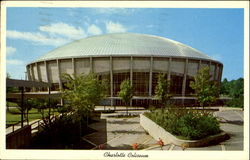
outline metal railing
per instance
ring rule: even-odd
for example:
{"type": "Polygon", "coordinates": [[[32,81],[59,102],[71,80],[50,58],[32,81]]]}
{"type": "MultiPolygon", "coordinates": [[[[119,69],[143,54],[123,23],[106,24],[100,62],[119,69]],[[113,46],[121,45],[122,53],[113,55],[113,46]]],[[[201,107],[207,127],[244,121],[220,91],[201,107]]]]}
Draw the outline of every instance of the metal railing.
{"type": "MultiPolygon", "coordinates": [[[[37,120],[36,121],[31,123],[25,122],[24,123],[23,127],[20,125],[20,122],[14,123],[16,124],[12,124],[7,128],[5,129],[7,129],[11,127],[11,129],[12,127],[11,132],[7,133],[8,134],[12,133],[19,129],[24,127],[24,126],[29,125],[31,126],[31,131],[37,130],[38,132],[41,127],[41,125],[44,125],[44,121],[43,119],[39,119],[37,120]]],[[[51,122],[55,121],[60,115],[56,116],[57,115],[52,115],[50,121],[51,119],[51,122]]],[[[47,116],[46,118],[48,118],[47,116]]]]}

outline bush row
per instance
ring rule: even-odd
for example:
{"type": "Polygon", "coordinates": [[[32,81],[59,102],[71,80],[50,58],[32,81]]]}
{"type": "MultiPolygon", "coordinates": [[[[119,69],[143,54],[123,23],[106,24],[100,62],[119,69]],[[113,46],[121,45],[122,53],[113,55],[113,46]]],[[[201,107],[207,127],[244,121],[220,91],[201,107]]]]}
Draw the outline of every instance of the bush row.
{"type": "Polygon", "coordinates": [[[207,136],[216,134],[221,132],[220,128],[219,123],[217,120],[211,113],[203,111],[186,109],[182,108],[183,109],[177,108],[170,108],[168,109],[157,109],[145,114],[146,116],[155,122],[162,127],[167,131],[176,136],[182,139],[197,140],[203,138],[207,136]]]}

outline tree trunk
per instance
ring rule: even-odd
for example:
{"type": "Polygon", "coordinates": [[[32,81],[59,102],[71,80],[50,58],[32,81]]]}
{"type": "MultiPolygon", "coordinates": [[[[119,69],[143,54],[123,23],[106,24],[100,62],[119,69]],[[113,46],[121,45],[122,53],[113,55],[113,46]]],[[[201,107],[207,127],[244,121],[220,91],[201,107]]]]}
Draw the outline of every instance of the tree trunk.
{"type": "Polygon", "coordinates": [[[21,127],[23,127],[24,114],[24,112],[25,111],[21,110],[21,127]]]}
{"type": "Polygon", "coordinates": [[[49,124],[51,124],[51,109],[49,105],[49,110],[48,114],[49,118],[49,124]]]}
{"type": "Polygon", "coordinates": [[[128,115],[128,103],[126,103],[126,107],[127,117],[128,115]]]}
{"type": "Polygon", "coordinates": [[[27,125],[29,125],[29,116],[28,118],[29,114],[28,115],[29,111],[27,108],[27,114],[26,112],[27,118],[27,125]]]}

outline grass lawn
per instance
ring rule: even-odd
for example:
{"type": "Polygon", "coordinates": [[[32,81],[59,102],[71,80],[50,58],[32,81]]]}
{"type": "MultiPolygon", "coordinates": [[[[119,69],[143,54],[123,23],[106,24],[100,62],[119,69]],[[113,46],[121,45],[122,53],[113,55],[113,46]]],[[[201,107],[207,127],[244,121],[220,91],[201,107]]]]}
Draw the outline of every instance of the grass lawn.
{"type": "Polygon", "coordinates": [[[12,107],[17,107],[18,105],[16,103],[12,102],[7,102],[7,106],[12,107]]]}
{"type": "Polygon", "coordinates": [[[12,114],[8,112],[6,112],[6,126],[8,126],[12,124],[14,124],[20,121],[21,119],[21,115],[19,114],[12,114]]]}
{"type": "MultiPolygon", "coordinates": [[[[13,124],[17,123],[21,121],[21,114],[18,108],[11,107],[8,112],[6,109],[6,127],[11,126],[9,125],[13,124]]],[[[42,118],[41,112],[40,114],[38,111],[39,110],[32,108],[29,112],[29,122],[33,120],[40,119],[42,118]]],[[[49,109],[45,109],[47,110],[44,110],[45,116],[49,114],[48,113],[49,109]]],[[[51,110],[51,114],[53,114],[53,110],[51,110]]],[[[58,113],[59,112],[55,112],[56,116],[58,113]]],[[[26,119],[25,116],[24,119],[26,119]]]]}

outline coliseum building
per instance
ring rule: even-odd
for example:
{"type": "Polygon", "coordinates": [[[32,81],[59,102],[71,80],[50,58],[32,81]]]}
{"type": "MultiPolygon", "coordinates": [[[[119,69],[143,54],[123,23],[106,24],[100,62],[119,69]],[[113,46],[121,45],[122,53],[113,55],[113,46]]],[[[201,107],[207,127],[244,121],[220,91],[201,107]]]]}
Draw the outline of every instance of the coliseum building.
{"type": "Polygon", "coordinates": [[[166,77],[171,83],[171,92],[174,97],[182,97],[183,100],[194,92],[189,86],[191,80],[192,81],[200,68],[204,66],[209,66],[210,68],[211,79],[220,82],[222,74],[223,64],[218,61],[212,59],[208,56],[195,49],[176,41],[161,37],[151,35],[128,33],[116,33],[90,37],[75,41],[51,51],[38,59],[27,65],[28,80],[47,82],[51,83],[53,87],[52,90],[59,90],[64,87],[64,85],[60,77],[61,73],[76,74],[86,74],[93,72],[99,75],[100,79],[105,79],[109,82],[108,105],[121,105],[121,101],[118,96],[118,94],[121,82],[126,79],[130,79],[134,89],[133,105],[147,105],[153,101],[154,101],[155,89],[157,82],[157,75],[160,73],[166,73],[166,77]]]}

